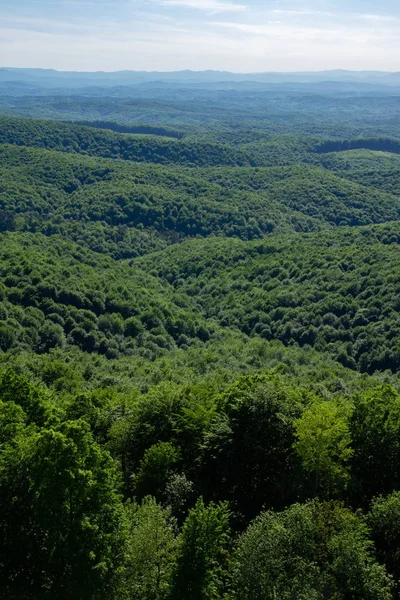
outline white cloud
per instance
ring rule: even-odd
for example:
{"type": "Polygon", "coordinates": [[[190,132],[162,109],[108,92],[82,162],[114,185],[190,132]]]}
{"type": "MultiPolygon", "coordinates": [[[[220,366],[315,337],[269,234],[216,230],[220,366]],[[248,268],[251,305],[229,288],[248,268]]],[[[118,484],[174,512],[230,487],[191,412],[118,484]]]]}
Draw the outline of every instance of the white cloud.
{"type": "Polygon", "coordinates": [[[97,31],[96,27],[92,24],[84,23],[77,21],[73,22],[47,18],[7,15],[2,14],[1,19],[3,23],[9,23],[13,26],[16,26],[20,28],[33,31],[37,30],[51,33],[58,29],[73,31],[97,31]]]}
{"type": "Polygon", "coordinates": [[[356,68],[357,62],[364,69],[372,68],[380,59],[383,70],[385,62],[383,51],[383,43],[386,47],[384,52],[387,52],[387,46],[391,45],[392,49],[391,56],[386,55],[388,63],[398,51],[400,40],[396,31],[385,30],[384,38],[378,30],[363,26],[355,26],[327,23],[323,26],[311,26],[295,25],[287,23],[269,21],[262,24],[230,22],[212,22],[212,26],[232,31],[237,37],[237,32],[242,33],[241,39],[244,43],[258,45],[264,48],[264,52],[281,52],[286,56],[302,56],[305,61],[303,71],[308,63],[317,64],[326,61],[330,68],[356,68]],[[346,59],[351,65],[346,63],[346,59]]]}
{"type": "Polygon", "coordinates": [[[279,15],[296,16],[320,16],[333,17],[337,15],[332,12],[327,12],[304,8],[304,9],[291,10],[287,9],[278,9],[272,10],[273,14],[279,15]]]}
{"type": "Polygon", "coordinates": [[[280,25],[280,21],[269,21],[261,25],[230,22],[215,22],[211,23],[211,25],[228,29],[232,29],[237,31],[254,35],[269,36],[276,33],[282,28],[273,28],[272,26],[276,25],[280,25]]]}
{"type": "Polygon", "coordinates": [[[158,0],[162,5],[186,8],[191,8],[201,10],[212,13],[233,12],[243,12],[247,10],[247,6],[239,4],[217,0],[158,0]]]}
{"type": "Polygon", "coordinates": [[[350,19],[354,19],[367,21],[374,23],[392,23],[398,20],[395,16],[376,14],[367,14],[351,12],[332,12],[316,10],[308,8],[301,8],[297,9],[275,9],[271,12],[276,15],[292,17],[300,17],[304,16],[317,17],[337,18],[341,20],[350,19]]]}
{"type": "Polygon", "coordinates": [[[373,22],[378,23],[391,23],[397,20],[396,17],[387,15],[371,14],[362,14],[358,16],[364,20],[373,22]]]}

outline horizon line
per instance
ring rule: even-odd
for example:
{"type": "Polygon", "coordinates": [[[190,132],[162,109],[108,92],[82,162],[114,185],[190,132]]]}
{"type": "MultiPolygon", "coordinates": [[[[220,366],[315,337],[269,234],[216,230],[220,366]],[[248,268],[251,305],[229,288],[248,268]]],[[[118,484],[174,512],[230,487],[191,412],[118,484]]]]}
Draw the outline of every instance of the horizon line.
{"type": "Polygon", "coordinates": [[[384,74],[393,74],[400,73],[400,71],[396,71],[375,69],[344,69],[340,68],[330,69],[322,69],[300,70],[285,71],[281,70],[273,71],[234,71],[215,69],[191,69],[169,70],[137,70],[133,69],[113,70],[69,70],[40,67],[24,67],[0,66],[0,70],[27,71],[48,71],[56,73],[105,74],[136,73],[144,73],[148,74],[157,73],[169,74],[174,73],[208,73],[240,75],[257,75],[280,74],[287,74],[330,73],[340,72],[343,73],[364,73],[369,74],[373,73],[384,74]]]}

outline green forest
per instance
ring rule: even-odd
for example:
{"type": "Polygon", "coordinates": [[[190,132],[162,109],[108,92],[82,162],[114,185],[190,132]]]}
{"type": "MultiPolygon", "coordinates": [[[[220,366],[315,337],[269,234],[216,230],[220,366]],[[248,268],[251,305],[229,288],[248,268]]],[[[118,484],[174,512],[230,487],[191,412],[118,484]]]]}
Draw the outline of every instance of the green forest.
{"type": "Polygon", "coordinates": [[[398,600],[400,596],[400,162],[399,96],[391,95],[236,90],[223,92],[204,88],[195,93],[189,88],[130,99],[121,90],[113,97],[64,93],[31,95],[0,93],[0,597],[9,600],[398,600]]]}

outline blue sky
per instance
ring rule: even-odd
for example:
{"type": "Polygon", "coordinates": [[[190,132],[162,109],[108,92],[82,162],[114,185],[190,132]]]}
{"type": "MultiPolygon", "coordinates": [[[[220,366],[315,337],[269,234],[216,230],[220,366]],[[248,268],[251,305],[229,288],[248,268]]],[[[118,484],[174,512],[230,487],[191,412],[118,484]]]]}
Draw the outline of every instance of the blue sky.
{"type": "Polygon", "coordinates": [[[400,0],[238,0],[0,0],[0,66],[55,68],[65,70],[148,70],[213,69],[243,72],[315,70],[339,68],[400,71],[400,0]]]}

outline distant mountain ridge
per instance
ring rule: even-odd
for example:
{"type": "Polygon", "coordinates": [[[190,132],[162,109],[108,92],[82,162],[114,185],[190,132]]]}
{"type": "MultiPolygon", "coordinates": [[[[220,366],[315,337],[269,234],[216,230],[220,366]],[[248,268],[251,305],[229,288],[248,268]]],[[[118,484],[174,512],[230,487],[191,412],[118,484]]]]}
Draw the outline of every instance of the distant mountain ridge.
{"type": "Polygon", "coordinates": [[[15,68],[4,67],[0,69],[0,83],[19,83],[37,85],[50,88],[57,88],[61,87],[78,88],[93,86],[107,87],[135,85],[158,82],[165,83],[196,84],[235,83],[258,83],[267,84],[300,83],[306,84],[327,82],[369,84],[384,86],[400,86],[400,72],[362,71],[354,71],[338,70],[314,72],[276,72],[254,73],[234,73],[223,71],[194,71],[188,70],[167,72],[127,71],[105,72],[74,72],[45,69],[15,68]]]}

